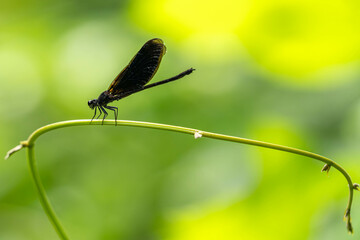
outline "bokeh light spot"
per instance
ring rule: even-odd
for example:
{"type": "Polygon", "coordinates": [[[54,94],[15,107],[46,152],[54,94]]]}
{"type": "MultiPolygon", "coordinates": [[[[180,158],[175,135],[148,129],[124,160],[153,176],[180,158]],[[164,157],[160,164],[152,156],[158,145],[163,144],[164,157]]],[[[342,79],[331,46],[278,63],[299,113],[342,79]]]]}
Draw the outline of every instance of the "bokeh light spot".
{"type": "MultiPolygon", "coordinates": [[[[250,55],[258,65],[275,75],[286,76],[280,80],[291,81],[300,85],[307,85],[328,84],[325,78],[320,77],[319,73],[330,67],[341,69],[348,69],[347,65],[359,60],[360,56],[359,46],[360,38],[360,33],[358,29],[360,18],[355,9],[358,9],[358,3],[345,1],[288,1],[279,0],[270,2],[262,1],[255,2],[252,7],[239,30],[239,35],[250,55]]],[[[343,82],[344,79],[338,77],[337,82],[343,82]]]]}
{"type": "Polygon", "coordinates": [[[191,34],[206,33],[228,33],[235,32],[239,26],[248,8],[248,1],[223,0],[220,5],[218,1],[209,1],[201,0],[197,1],[187,0],[167,0],[145,1],[138,0],[133,4],[132,13],[132,18],[141,26],[151,31],[157,30],[161,30],[177,38],[187,36],[191,34]],[[143,21],[143,19],[148,19],[148,21],[143,21]]]}

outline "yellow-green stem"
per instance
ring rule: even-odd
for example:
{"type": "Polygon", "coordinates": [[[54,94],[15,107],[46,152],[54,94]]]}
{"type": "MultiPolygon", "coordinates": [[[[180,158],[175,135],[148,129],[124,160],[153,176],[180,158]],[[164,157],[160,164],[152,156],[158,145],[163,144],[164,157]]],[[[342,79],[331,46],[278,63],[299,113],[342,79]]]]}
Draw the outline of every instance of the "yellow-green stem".
{"type": "MultiPolygon", "coordinates": [[[[203,131],[191,128],[162,124],[146,122],[135,121],[117,120],[117,126],[128,126],[158,129],[184,133],[194,135],[195,138],[204,137],[234,142],[251,145],[283,151],[312,158],[323,162],[328,165],[327,169],[332,166],[340,172],[346,179],[349,185],[349,199],[346,211],[348,230],[352,233],[352,229],[350,219],[350,210],[352,205],[354,185],[348,173],[339,165],[330,159],[320,155],[299,149],[289,147],[270,143],[220,134],[203,131]]],[[[67,121],[59,122],[47,125],[38,129],[31,134],[27,141],[21,142],[21,145],[9,151],[6,158],[17,151],[18,151],[23,147],[28,147],[28,160],[32,177],[34,181],[42,205],[47,215],[61,239],[68,239],[47,197],[38,172],[34,155],[34,144],[37,138],[46,132],[60,128],[85,125],[89,126],[90,122],[93,125],[101,125],[103,121],[99,120],[95,120],[91,122],[90,120],[73,120],[71,121],[67,121]]],[[[114,128],[115,120],[104,120],[103,125],[110,125],[114,128]]]]}
{"type": "Polygon", "coordinates": [[[41,204],[45,212],[54,228],[61,239],[65,240],[69,239],[66,234],[52,207],[46,193],[41,181],[40,176],[37,169],[36,162],[34,156],[34,145],[30,145],[32,146],[28,146],[27,150],[29,169],[30,167],[30,172],[35,184],[41,204]]]}

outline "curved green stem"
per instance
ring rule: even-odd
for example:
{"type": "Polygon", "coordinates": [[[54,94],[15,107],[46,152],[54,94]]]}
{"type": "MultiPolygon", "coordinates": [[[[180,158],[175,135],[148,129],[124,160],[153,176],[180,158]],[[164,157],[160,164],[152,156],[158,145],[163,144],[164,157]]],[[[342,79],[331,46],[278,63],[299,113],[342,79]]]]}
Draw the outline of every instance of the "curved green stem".
{"type": "MultiPolygon", "coordinates": [[[[190,134],[195,136],[195,138],[204,137],[234,142],[251,145],[283,151],[312,158],[323,162],[326,164],[322,171],[328,171],[331,166],[338,170],[346,179],[349,185],[349,199],[345,213],[345,217],[347,220],[347,227],[350,233],[352,230],[350,213],[353,197],[353,192],[354,188],[357,189],[357,184],[354,185],[349,175],[340,165],[328,158],[314,153],[281,145],[232,136],[203,131],[191,128],[162,124],[146,122],[134,121],[118,120],[117,125],[159,129],[164,130],[190,134]]],[[[37,138],[46,132],[60,128],[85,125],[89,126],[90,122],[93,125],[101,125],[103,120],[95,120],[91,122],[90,120],[73,120],[71,121],[66,121],[50,124],[40,128],[33,132],[26,141],[22,142],[20,145],[9,151],[6,158],[23,147],[28,147],[28,160],[31,174],[35,183],[41,203],[47,215],[61,239],[68,239],[56,215],[51,206],[42,184],[38,173],[34,156],[34,144],[37,138]]],[[[110,125],[114,127],[114,120],[106,120],[102,123],[105,125],[110,125]]]]}
{"type": "Polygon", "coordinates": [[[28,161],[31,175],[34,181],[40,200],[42,206],[45,212],[56,231],[60,238],[65,240],[69,239],[66,234],[51,205],[41,181],[37,168],[36,163],[34,156],[34,145],[29,145],[27,153],[28,157],[28,161]]]}

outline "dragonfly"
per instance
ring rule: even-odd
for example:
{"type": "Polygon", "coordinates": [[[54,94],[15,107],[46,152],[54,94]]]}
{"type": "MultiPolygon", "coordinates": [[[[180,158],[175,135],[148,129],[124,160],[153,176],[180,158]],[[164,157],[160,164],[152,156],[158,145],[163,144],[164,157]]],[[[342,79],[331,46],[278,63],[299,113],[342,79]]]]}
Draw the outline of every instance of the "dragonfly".
{"type": "Polygon", "coordinates": [[[113,111],[115,118],[115,126],[118,116],[118,108],[114,106],[108,106],[109,103],[122,99],[133,94],[144,90],[180,79],[192,73],[195,69],[191,68],[173,77],[160,81],[151,84],[147,84],[155,75],[160,65],[162,58],[166,52],[166,47],[161,39],[155,38],[146,42],[129,63],[114,79],[107,90],[101,93],[97,99],[88,100],[88,105],[91,109],[95,109],[91,122],[92,122],[94,118],[98,119],[103,113],[102,125],[108,114],[107,110],[113,111]],[[96,117],[98,109],[99,115],[96,117]]]}

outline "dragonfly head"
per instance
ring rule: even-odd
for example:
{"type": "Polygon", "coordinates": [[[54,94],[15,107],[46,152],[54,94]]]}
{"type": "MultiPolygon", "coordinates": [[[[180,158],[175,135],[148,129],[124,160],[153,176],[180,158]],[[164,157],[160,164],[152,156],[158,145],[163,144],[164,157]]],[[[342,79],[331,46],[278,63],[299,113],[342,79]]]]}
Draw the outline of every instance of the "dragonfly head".
{"type": "Polygon", "coordinates": [[[88,106],[92,109],[94,109],[97,105],[98,102],[97,99],[93,99],[88,101],[88,106]]]}

